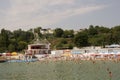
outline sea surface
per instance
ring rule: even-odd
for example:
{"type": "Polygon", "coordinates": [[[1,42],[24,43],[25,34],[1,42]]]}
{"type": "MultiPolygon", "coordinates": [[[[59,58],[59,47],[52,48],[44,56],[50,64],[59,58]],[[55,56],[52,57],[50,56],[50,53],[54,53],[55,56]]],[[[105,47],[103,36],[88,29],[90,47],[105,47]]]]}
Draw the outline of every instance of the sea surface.
{"type": "Polygon", "coordinates": [[[120,80],[120,62],[108,61],[94,61],[96,62],[88,61],[62,61],[54,62],[50,61],[52,62],[33,62],[27,63],[23,62],[17,63],[0,63],[0,80],[120,80]],[[112,72],[111,73],[111,74],[108,73],[112,72]]]}

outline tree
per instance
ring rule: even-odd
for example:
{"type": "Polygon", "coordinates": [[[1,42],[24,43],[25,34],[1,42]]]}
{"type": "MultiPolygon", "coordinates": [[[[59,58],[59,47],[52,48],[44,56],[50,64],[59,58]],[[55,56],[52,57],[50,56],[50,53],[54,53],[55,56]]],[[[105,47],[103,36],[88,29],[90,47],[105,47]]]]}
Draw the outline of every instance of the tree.
{"type": "Polygon", "coordinates": [[[110,29],[102,26],[101,27],[97,26],[95,26],[95,30],[96,29],[98,34],[105,33],[109,33],[110,31],[110,29]]]}
{"type": "Polygon", "coordinates": [[[56,28],[54,32],[54,36],[57,37],[62,37],[64,31],[62,31],[64,30],[60,28],[56,28]]]}
{"type": "Polygon", "coordinates": [[[43,37],[41,33],[40,34],[40,30],[43,28],[40,27],[38,27],[34,29],[34,33],[37,33],[39,37],[43,38],[41,37],[43,37]]]}
{"type": "Polygon", "coordinates": [[[22,41],[24,41],[28,43],[30,43],[31,40],[33,40],[34,36],[32,32],[30,31],[23,31],[20,29],[13,32],[13,40],[14,38],[17,42],[22,41]]]}
{"type": "Polygon", "coordinates": [[[62,39],[61,42],[61,44],[67,44],[67,40],[66,39],[62,39]]]}
{"type": "Polygon", "coordinates": [[[8,47],[8,51],[11,52],[16,51],[15,46],[16,45],[10,44],[8,47]]]}
{"type": "Polygon", "coordinates": [[[75,35],[74,42],[77,47],[82,47],[90,45],[88,43],[88,38],[87,34],[83,32],[79,32],[79,33],[75,35]]]}
{"type": "Polygon", "coordinates": [[[120,33],[120,26],[116,26],[111,29],[112,37],[112,45],[113,43],[120,44],[120,35],[119,37],[120,33]]]}
{"type": "Polygon", "coordinates": [[[18,50],[20,51],[26,48],[27,47],[27,43],[23,41],[19,41],[21,42],[18,42],[18,50]]]}
{"type": "Polygon", "coordinates": [[[34,29],[35,34],[36,33],[40,33],[40,29],[43,29],[40,27],[38,27],[34,29]]]}
{"type": "Polygon", "coordinates": [[[103,36],[98,36],[98,35],[95,37],[89,38],[89,42],[91,46],[102,46],[104,42],[104,40],[103,36]]]}
{"type": "Polygon", "coordinates": [[[71,49],[73,49],[73,45],[71,44],[69,44],[68,48],[71,49]]]}
{"type": "Polygon", "coordinates": [[[63,34],[63,37],[66,38],[73,38],[74,36],[74,31],[72,30],[65,30],[63,34]]]}
{"type": "Polygon", "coordinates": [[[25,41],[25,42],[30,43],[34,38],[34,34],[31,32],[27,31],[25,34],[25,38],[26,36],[25,41]]]}
{"type": "Polygon", "coordinates": [[[97,34],[97,29],[95,29],[93,25],[90,25],[89,28],[89,35],[92,36],[93,36],[97,34]]]}
{"type": "Polygon", "coordinates": [[[7,30],[3,29],[1,31],[0,42],[0,46],[3,47],[4,50],[2,51],[6,51],[8,48],[9,43],[9,39],[8,34],[9,34],[7,30]]]}
{"type": "Polygon", "coordinates": [[[62,49],[63,48],[63,44],[59,43],[58,44],[57,43],[55,47],[57,48],[55,49],[62,49]]]}

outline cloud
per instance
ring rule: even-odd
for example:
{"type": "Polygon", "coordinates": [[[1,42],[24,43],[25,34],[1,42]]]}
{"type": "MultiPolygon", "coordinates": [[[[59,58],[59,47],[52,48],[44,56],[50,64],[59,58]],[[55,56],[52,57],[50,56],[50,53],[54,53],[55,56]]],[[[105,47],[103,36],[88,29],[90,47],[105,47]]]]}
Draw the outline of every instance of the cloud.
{"type": "Polygon", "coordinates": [[[4,14],[3,20],[1,24],[9,25],[14,26],[18,26],[22,25],[20,26],[27,25],[36,25],[45,26],[58,23],[59,22],[63,20],[64,19],[77,15],[82,15],[87,13],[90,12],[97,10],[99,10],[105,8],[105,6],[103,5],[94,5],[90,6],[86,4],[87,5],[82,5],[82,8],[81,5],[77,4],[77,0],[10,0],[10,5],[7,10],[0,10],[0,14],[1,12],[2,11],[2,14],[4,14]]]}

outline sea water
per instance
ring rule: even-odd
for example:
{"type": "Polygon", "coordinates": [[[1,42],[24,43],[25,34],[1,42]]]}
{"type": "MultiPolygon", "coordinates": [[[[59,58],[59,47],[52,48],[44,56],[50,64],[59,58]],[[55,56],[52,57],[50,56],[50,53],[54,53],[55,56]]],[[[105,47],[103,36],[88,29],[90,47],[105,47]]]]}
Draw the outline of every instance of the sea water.
{"type": "Polygon", "coordinates": [[[33,62],[27,63],[23,62],[19,63],[0,63],[0,80],[120,80],[120,62],[117,63],[112,61],[95,61],[94,63],[91,61],[60,61],[56,62],[50,61],[52,62],[33,62]],[[109,76],[109,71],[112,72],[112,77],[109,76]]]}

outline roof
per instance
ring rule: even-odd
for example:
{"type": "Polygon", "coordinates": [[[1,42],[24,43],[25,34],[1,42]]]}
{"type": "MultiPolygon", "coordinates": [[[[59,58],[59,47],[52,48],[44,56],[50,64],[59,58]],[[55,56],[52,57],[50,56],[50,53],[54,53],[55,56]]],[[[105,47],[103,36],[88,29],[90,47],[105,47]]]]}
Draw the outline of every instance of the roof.
{"type": "Polygon", "coordinates": [[[120,47],[120,45],[116,44],[111,44],[113,45],[109,45],[105,47],[111,48],[115,48],[120,47]]]}

